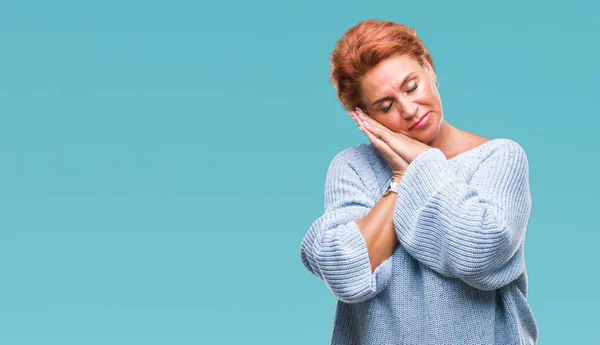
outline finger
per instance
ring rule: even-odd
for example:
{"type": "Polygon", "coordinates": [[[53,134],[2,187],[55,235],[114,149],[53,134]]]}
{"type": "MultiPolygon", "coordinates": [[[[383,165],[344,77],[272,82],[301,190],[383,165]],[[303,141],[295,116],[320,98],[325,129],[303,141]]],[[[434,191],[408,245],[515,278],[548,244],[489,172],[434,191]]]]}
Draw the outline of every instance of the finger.
{"type": "Polygon", "coordinates": [[[372,126],[369,122],[365,121],[363,121],[363,126],[367,128],[374,135],[381,140],[389,144],[391,143],[391,134],[390,130],[385,127],[381,128],[377,128],[372,126]]]}
{"type": "Polygon", "coordinates": [[[372,118],[366,114],[358,107],[355,115],[361,122],[365,122],[369,127],[369,130],[373,133],[378,137],[389,143],[390,136],[392,133],[392,131],[372,118]]]}
{"type": "Polygon", "coordinates": [[[374,128],[387,128],[364,112],[361,108],[357,107],[355,112],[357,117],[362,121],[366,121],[367,122],[374,128]]]}
{"type": "Polygon", "coordinates": [[[375,147],[384,155],[390,157],[396,156],[397,154],[386,142],[378,137],[367,128],[367,127],[363,125],[358,128],[368,137],[368,138],[375,147]]]}
{"type": "Polygon", "coordinates": [[[422,144],[414,139],[402,133],[392,131],[388,128],[372,118],[361,109],[357,107],[357,109],[354,116],[358,117],[362,122],[366,122],[369,127],[370,131],[383,140],[396,152],[401,155],[405,153],[405,149],[402,145],[411,144],[422,144]]]}
{"type": "MultiPolygon", "coordinates": [[[[363,122],[363,126],[375,137],[384,142],[395,154],[400,156],[408,162],[412,162],[415,156],[416,158],[415,151],[417,145],[409,141],[409,137],[400,133],[393,132],[388,129],[382,130],[373,129],[368,122],[363,122]]],[[[419,142],[419,146],[423,144],[419,142]]]]}
{"type": "Polygon", "coordinates": [[[358,127],[359,125],[359,128],[361,124],[357,114],[354,112],[348,112],[348,114],[356,123],[358,127]]]}

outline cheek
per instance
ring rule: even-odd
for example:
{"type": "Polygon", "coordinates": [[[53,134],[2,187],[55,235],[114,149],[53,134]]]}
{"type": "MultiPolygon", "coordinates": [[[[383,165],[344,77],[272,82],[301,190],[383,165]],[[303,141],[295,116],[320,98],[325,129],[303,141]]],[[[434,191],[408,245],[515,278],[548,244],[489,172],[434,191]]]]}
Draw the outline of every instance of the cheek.
{"type": "Polygon", "coordinates": [[[428,85],[428,86],[423,88],[420,96],[421,96],[423,100],[426,100],[430,102],[436,98],[435,95],[434,89],[430,88],[432,87],[428,85]]]}
{"type": "Polygon", "coordinates": [[[420,96],[419,101],[422,105],[436,109],[434,110],[439,110],[440,106],[439,96],[430,89],[426,89],[420,96]]]}
{"type": "Polygon", "coordinates": [[[396,112],[394,112],[389,114],[384,118],[378,118],[380,119],[374,118],[374,119],[382,125],[391,130],[395,132],[404,132],[404,128],[402,126],[402,119],[400,114],[396,112]]]}

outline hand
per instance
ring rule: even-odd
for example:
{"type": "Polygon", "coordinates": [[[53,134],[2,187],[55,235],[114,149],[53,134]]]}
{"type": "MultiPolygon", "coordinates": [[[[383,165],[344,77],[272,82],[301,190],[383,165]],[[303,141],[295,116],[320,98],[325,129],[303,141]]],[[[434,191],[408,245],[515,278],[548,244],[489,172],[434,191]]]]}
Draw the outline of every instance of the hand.
{"type": "Polygon", "coordinates": [[[431,147],[404,134],[392,131],[367,115],[359,108],[354,112],[347,113],[357,122],[360,129],[369,139],[382,155],[387,162],[395,176],[402,175],[410,163],[423,152],[431,147]]]}
{"type": "Polygon", "coordinates": [[[361,121],[357,112],[349,112],[348,114],[354,119],[362,132],[366,135],[373,145],[381,154],[388,164],[391,169],[395,179],[401,178],[409,163],[401,156],[393,150],[389,145],[370,130],[371,128],[366,121],[361,121]]]}

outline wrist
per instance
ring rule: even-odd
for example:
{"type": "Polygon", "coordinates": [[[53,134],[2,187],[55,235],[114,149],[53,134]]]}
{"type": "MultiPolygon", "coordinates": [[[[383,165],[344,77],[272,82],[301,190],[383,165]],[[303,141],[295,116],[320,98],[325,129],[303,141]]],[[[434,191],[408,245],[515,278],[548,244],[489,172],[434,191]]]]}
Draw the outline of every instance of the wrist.
{"type": "Polygon", "coordinates": [[[401,172],[399,173],[395,173],[393,174],[393,178],[396,182],[400,182],[400,180],[401,180],[404,173],[405,172],[401,172]]]}
{"type": "Polygon", "coordinates": [[[384,197],[392,192],[397,194],[399,191],[400,186],[401,174],[397,174],[395,172],[393,176],[390,180],[389,184],[387,188],[383,194],[384,197]]]}

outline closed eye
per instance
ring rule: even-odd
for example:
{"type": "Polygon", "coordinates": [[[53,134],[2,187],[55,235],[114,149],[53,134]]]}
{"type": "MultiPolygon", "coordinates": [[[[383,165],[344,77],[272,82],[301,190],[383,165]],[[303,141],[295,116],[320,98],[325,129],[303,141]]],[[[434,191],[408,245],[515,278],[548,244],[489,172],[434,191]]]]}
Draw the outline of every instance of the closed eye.
{"type": "Polygon", "coordinates": [[[415,84],[411,89],[407,90],[407,93],[411,93],[416,90],[419,84],[417,83],[415,83],[415,84]]]}
{"type": "Polygon", "coordinates": [[[380,110],[384,113],[387,113],[391,108],[393,104],[393,100],[392,102],[390,102],[389,106],[385,108],[384,108],[380,110]]]}
{"type": "MultiPolygon", "coordinates": [[[[409,94],[413,92],[418,88],[419,84],[420,83],[415,83],[413,87],[406,91],[409,94]]],[[[391,101],[388,107],[381,109],[381,112],[386,113],[390,110],[393,104],[393,101],[391,101]]]]}

